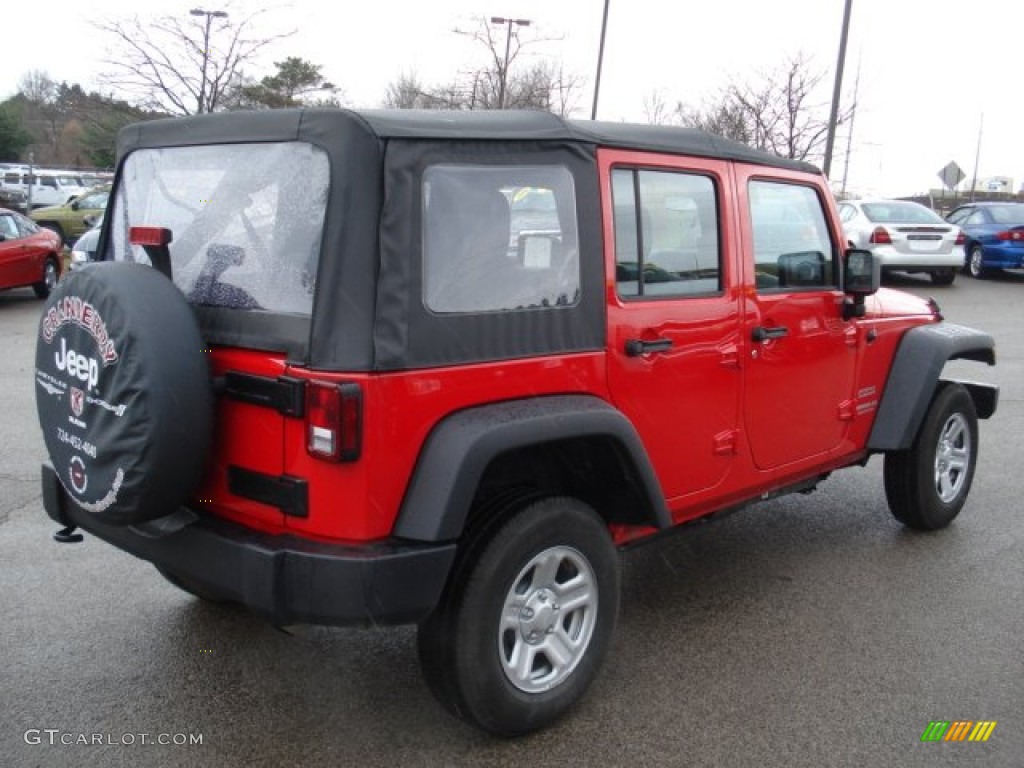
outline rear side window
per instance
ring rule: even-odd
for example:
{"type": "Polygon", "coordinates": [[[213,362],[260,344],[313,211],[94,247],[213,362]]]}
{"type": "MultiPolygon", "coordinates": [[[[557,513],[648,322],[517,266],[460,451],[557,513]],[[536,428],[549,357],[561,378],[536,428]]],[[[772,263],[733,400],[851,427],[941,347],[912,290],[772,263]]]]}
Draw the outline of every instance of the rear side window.
{"type": "Polygon", "coordinates": [[[580,284],[575,194],[572,175],[565,167],[516,166],[435,165],[427,169],[423,177],[423,301],[427,309],[439,314],[520,310],[568,306],[578,303],[580,284]]]}
{"type": "Polygon", "coordinates": [[[128,231],[131,226],[156,226],[171,229],[173,237],[170,248],[174,281],[193,304],[238,309],[251,309],[310,316],[328,191],[329,169],[326,153],[304,142],[195,146],[137,150],[126,158],[112,216],[111,235],[114,259],[149,263],[142,248],[128,244],[128,231]]]}
{"type": "Polygon", "coordinates": [[[626,298],[653,297],[678,297],[713,294],[721,290],[721,259],[717,203],[714,183],[711,178],[699,174],[670,171],[618,169],[611,172],[616,256],[616,283],[619,296],[626,298]]]}
{"type": "Polygon", "coordinates": [[[756,286],[760,290],[830,288],[835,287],[835,263],[837,252],[832,243],[823,206],[814,188],[783,182],[752,180],[749,184],[749,198],[756,286]]]}

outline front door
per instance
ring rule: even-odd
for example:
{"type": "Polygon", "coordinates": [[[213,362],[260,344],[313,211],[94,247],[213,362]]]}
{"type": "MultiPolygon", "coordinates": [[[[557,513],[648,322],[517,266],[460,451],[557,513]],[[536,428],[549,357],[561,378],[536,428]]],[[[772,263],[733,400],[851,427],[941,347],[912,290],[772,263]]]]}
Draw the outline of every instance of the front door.
{"type": "Polygon", "coordinates": [[[736,240],[734,208],[728,201],[732,182],[728,164],[717,161],[606,151],[600,153],[608,271],[615,277],[608,285],[609,379],[612,401],[634,424],[647,449],[668,501],[722,484],[734,463],[741,382],[739,298],[735,288],[737,265],[732,258],[736,240]]]}
{"type": "Polygon", "coordinates": [[[737,195],[750,213],[745,219],[743,255],[749,289],[745,317],[745,334],[747,338],[745,402],[746,430],[755,466],[762,470],[773,470],[829,453],[839,447],[848,431],[856,356],[856,332],[853,324],[842,319],[843,293],[838,289],[842,238],[830,229],[826,202],[821,198],[819,189],[774,171],[771,178],[758,177],[763,171],[754,166],[737,167],[737,195]]]}

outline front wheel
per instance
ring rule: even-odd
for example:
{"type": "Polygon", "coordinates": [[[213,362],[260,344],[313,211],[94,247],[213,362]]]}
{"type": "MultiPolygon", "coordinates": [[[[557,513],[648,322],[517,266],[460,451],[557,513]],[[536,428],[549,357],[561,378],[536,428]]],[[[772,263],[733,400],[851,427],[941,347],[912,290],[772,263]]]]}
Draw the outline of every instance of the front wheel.
{"type": "Polygon", "coordinates": [[[884,468],[885,491],[891,512],[904,525],[919,530],[935,530],[947,527],[959,513],[967,497],[975,470],[978,448],[977,418],[973,402],[968,392],[962,385],[947,382],[935,395],[912,446],[908,449],[886,454],[884,468]]]}
{"type": "Polygon", "coordinates": [[[450,712],[492,733],[512,736],[537,730],[556,720],[580,699],[596,675],[607,650],[615,624],[619,599],[618,556],[603,522],[586,504],[572,498],[556,497],[528,504],[499,524],[493,532],[472,543],[460,557],[439,607],[418,630],[418,649],[424,675],[434,695],[450,712]]]}

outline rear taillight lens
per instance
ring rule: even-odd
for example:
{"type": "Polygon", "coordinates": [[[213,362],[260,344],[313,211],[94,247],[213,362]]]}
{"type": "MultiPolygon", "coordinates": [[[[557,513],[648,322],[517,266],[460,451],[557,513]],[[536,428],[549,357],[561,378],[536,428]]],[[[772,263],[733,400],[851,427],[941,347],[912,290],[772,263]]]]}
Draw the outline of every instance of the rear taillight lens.
{"type": "Polygon", "coordinates": [[[870,237],[869,242],[871,244],[892,244],[891,236],[884,227],[879,226],[875,228],[870,237]]]}
{"type": "Polygon", "coordinates": [[[1008,230],[1006,231],[1001,231],[994,236],[1000,241],[1007,242],[1024,242],[1024,230],[1008,230]]]}
{"type": "Polygon", "coordinates": [[[963,231],[959,231],[956,237],[955,241],[955,245],[965,245],[965,235],[963,231]]]}
{"type": "Polygon", "coordinates": [[[315,381],[308,383],[306,391],[306,427],[308,452],[315,457],[332,461],[353,461],[359,458],[361,446],[362,408],[362,392],[358,384],[352,383],[339,384],[315,381]]]}

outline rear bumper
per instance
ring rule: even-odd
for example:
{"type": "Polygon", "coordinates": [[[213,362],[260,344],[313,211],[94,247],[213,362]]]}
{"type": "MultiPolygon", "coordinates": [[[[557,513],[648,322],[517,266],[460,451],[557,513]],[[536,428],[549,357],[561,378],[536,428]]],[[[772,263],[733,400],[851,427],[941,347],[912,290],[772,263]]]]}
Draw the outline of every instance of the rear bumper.
{"type": "Polygon", "coordinates": [[[96,521],[93,515],[81,509],[66,494],[50,464],[42,464],[42,490],[46,514],[63,526],[76,526],[121,549],[248,608],[279,625],[309,623],[335,626],[418,623],[427,617],[439,599],[455,555],[455,544],[426,545],[390,540],[357,546],[325,544],[292,536],[270,536],[219,519],[200,516],[184,508],[164,518],[133,526],[109,525],[96,521]]]}
{"type": "Polygon", "coordinates": [[[937,269],[963,268],[965,261],[965,255],[964,246],[953,246],[949,252],[934,251],[902,252],[891,246],[877,246],[872,250],[878,257],[883,269],[888,269],[910,271],[930,271],[937,269]]]}

